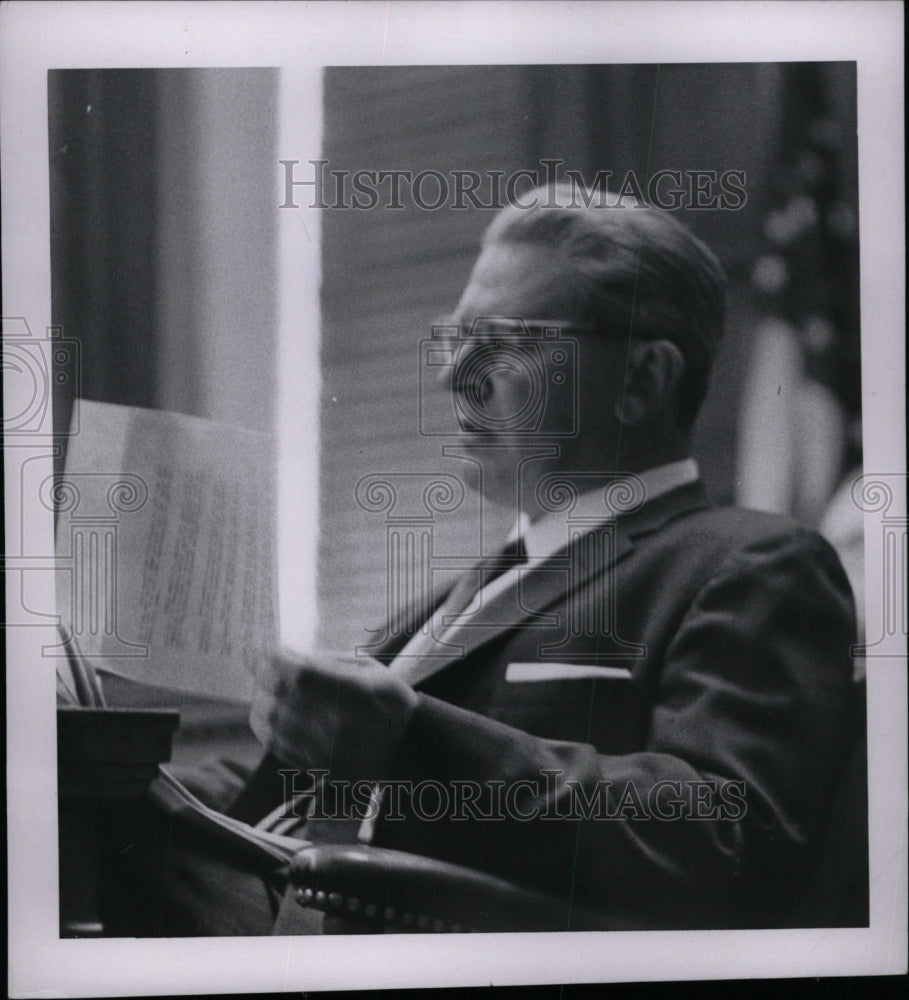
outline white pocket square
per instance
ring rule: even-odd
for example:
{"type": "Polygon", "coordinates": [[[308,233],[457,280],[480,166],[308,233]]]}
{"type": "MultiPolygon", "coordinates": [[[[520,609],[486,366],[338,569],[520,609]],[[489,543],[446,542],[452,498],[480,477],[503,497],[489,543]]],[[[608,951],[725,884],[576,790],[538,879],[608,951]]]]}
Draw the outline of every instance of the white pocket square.
{"type": "Polygon", "coordinates": [[[529,662],[527,663],[509,663],[506,669],[505,680],[510,683],[525,683],[558,680],[571,680],[595,678],[617,680],[631,680],[631,669],[621,667],[599,666],[552,662],[529,662]]]}

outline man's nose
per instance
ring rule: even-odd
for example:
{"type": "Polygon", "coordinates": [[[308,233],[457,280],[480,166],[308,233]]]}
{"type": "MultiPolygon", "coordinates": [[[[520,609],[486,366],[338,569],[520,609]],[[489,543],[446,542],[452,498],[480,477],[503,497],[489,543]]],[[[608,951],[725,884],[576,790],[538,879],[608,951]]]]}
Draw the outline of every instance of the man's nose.
{"type": "Polygon", "coordinates": [[[437,377],[439,383],[444,391],[464,394],[466,390],[470,366],[467,364],[468,358],[474,349],[472,345],[460,341],[452,344],[451,349],[451,358],[450,363],[439,367],[437,377]]]}

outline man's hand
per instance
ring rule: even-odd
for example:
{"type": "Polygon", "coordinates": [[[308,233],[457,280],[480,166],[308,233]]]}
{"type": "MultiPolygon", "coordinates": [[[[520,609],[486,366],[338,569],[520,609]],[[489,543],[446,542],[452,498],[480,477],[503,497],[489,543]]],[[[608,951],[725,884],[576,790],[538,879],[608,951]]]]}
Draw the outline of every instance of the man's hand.
{"type": "Polygon", "coordinates": [[[399,747],[418,700],[414,691],[377,661],[327,652],[305,655],[282,649],[258,672],[250,720],[251,726],[258,739],[279,758],[305,769],[325,769],[333,780],[378,780],[391,775],[399,747]]]}

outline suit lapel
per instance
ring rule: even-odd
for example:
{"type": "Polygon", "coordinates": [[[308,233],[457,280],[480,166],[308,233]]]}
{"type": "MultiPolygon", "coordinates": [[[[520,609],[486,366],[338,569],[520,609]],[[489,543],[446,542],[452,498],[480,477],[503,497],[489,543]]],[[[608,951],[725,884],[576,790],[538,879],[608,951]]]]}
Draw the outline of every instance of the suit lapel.
{"type": "Polygon", "coordinates": [[[386,623],[384,637],[371,644],[357,646],[357,654],[367,654],[388,666],[427,619],[432,617],[438,607],[448,596],[454,585],[454,581],[449,581],[433,593],[428,604],[417,600],[408,605],[399,618],[405,625],[398,631],[393,631],[391,622],[386,623]]]}
{"type": "MultiPolygon", "coordinates": [[[[437,654],[394,665],[402,677],[414,686],[422,683],[505,632],[521,628],[551,628],[559,622],[557,613],[546,614],[547,610],[583,586],[594,576],[605,573],[633,550],[636,539],[657,530],[670,520],[709,505],[702,483],[696,481],[658,497],[637,511],[597,527],[579,526],[566,547],[538,564],[521,570],[517,581],[469,613],[458,616],[445,631],[437,654]]],[[[404,645],[401,641],[389,659],[404,645]]]]}

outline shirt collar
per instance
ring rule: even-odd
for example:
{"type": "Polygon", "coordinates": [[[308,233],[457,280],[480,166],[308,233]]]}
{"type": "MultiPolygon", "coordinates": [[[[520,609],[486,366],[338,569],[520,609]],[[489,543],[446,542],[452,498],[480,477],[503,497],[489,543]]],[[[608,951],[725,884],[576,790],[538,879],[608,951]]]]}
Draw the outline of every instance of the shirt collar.
{"type": "MultiPolygon", "coordinates": [[[[559,551],[566,543],[566,526],[569,515],[565,512],[548,513],[532,522],[527,514],[522,512],[508,537],[509,542],[521,535],[528,559],[543,559],[559,551]]],[[[636,480],[630,482],[628,487],[637,493],[643,484],[643,503],[648,502],[683,485],[696,481],[699,477],[698,465],[692,457],[651,468],[635,474],[636,480]]],[[[580,494],[570,513],[571,518],[595,519],[603,522],[619,513],[606,507],[603,486],[580,494]]],[[[622,479],[609,484],[614,488],[622,479]]]]}

